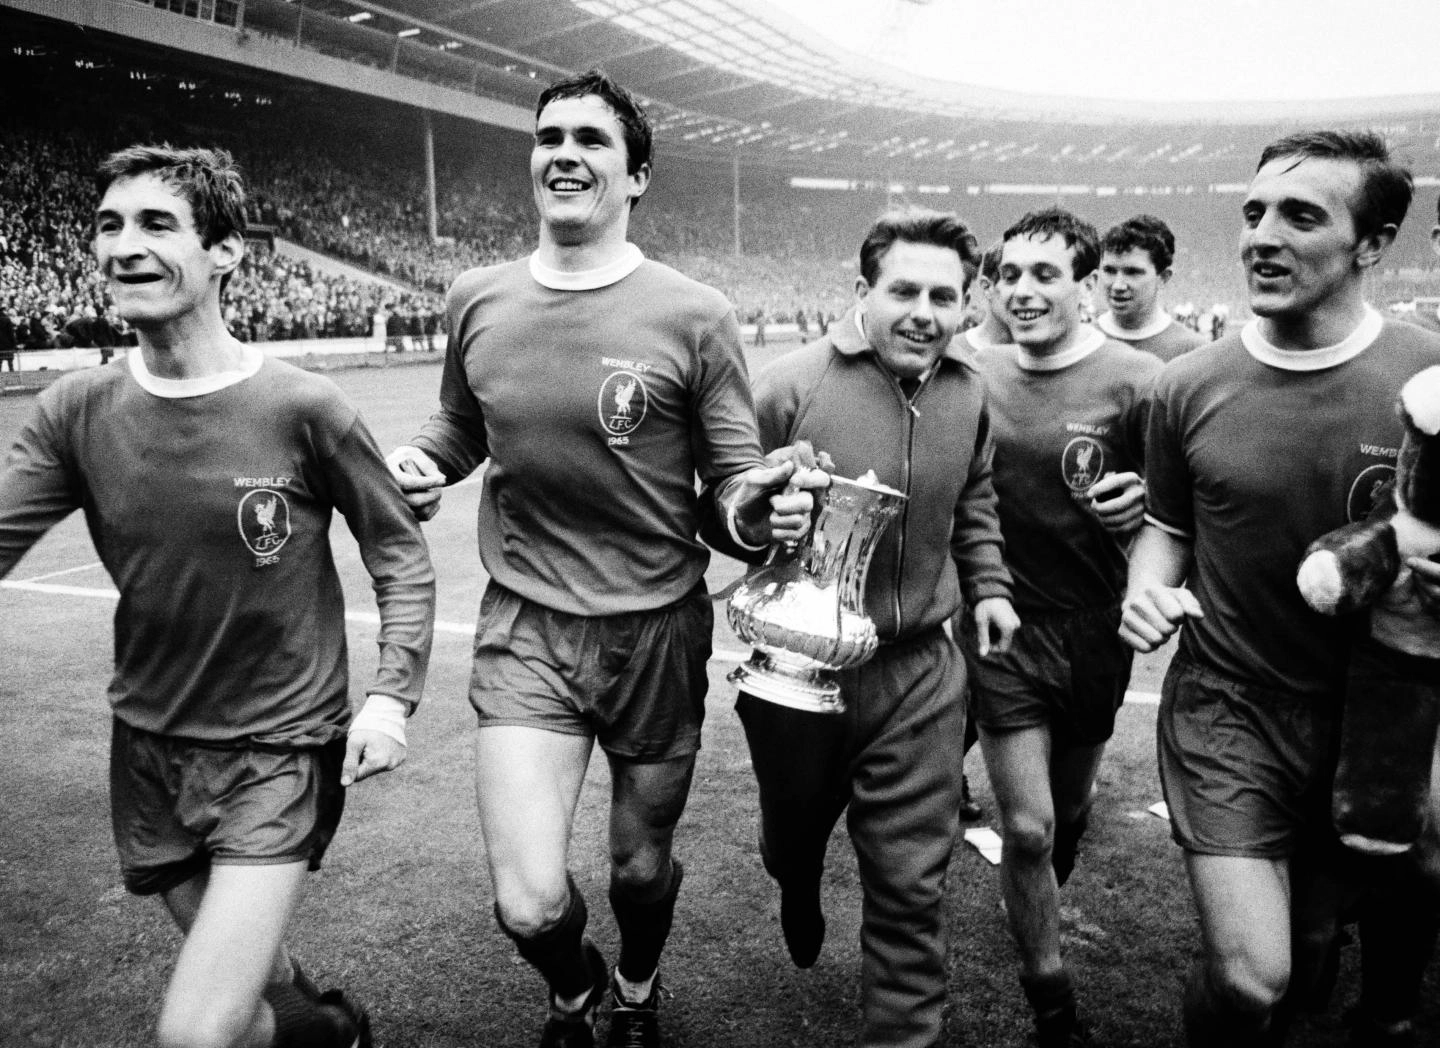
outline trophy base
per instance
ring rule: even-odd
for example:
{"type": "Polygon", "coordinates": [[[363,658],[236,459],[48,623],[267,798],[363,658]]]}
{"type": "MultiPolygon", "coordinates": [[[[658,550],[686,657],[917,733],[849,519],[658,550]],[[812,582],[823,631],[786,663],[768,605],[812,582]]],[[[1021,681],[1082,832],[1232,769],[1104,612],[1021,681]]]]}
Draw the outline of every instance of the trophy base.
{"type": "Polygon", "coordinates": [[[760,699],[802,711],[825,714],[842,714],[846,708],[832,673],[823,669],[794,669],[782,666],[763,652],[756,650],[748,661],[740,665],[727,676],[728,681],[736,684],[744,691],[760,699]]]}

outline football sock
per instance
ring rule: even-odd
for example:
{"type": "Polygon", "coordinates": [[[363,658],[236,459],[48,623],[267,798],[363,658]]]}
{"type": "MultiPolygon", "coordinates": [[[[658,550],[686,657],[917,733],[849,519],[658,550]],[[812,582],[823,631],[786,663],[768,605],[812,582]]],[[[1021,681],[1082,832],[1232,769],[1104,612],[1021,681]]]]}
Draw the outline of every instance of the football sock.
{"type": "Polygon", "coordinates": [[[1056,875],[1057,886],[1063,887],[1068,880],[1076,864],[1079,844],[1088,826],[1088,809],[1075,820],[1065,823],[1057,823],[1054,833],[1054,841],[1052,851],[1052,866],[1056,875]]]}
{"type": "Polygon", "coordinates": [[[501,930],[515,942],[520,956],[540,972],[557,1001],[573,1000],[586,994],[594,985],[593,975],[584,948],[583,933],[588,921],[588,907],[573,880],[567,877],[570,896],[566,911],[557,923],[534,936],[520,936],[505,924],[497,903],[494,915],[501,930]]]}
{"type": "Polygon", "coordinates": [[[1195,964],[1187,984],[1184,1002],[1184,1026],[1188,1048],[1263,1048],[1278,1043],[1270,1029],[1270,1015],[1268,1010],[1244,1011],[1222,1002],[1212,988],[1204,964],[1195,964]]]}
{"type": "Polygon", "coordinates": [[[633,983],[644,982],[654,974],[672,926],[674,910],[683,876],[683,868],[679,861],[671,858],[669,876],[639,894],[624,886],[612,876],[608,897],[620,932],[621,949],[616,971],[633,983]]]}
{"type": "Polygon", "coordinates": [[[1078,1018],[1077,1005],[1073,982],[1067,970],[1062,969],[1057,972],[1042,976],[1020,975],[1020,983],[1034,1014],[1038,1045],[1042,1048],[1061,1048],[1069,1044],[1071,1031],[1075,1028],[1078,1018]]]}
{"type": "Polygon", "coordinates": [[[263,997],[274,1013],[275,1031],[272,1048],[349,1048],[357,1034],[348,1019],[343,1020],[336,1010],[325,1008],[306,996],[292,984],[273,983],[264,988],[263,997]]]}

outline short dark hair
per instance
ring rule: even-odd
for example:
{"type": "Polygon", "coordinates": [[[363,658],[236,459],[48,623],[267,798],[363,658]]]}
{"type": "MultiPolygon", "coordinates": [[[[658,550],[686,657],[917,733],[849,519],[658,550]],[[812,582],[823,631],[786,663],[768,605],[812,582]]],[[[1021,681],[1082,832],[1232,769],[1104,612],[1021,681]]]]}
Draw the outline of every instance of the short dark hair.
{"type": "Polygon", "coordinates": [[[1003,255],[1004,240],[1000,238],[986,248],[981,257],[979,268],[979,275],[993,284],[998,280],[1001,259],[1003,255]]]}
{"type": "Polygon", "coordinates": [[[1020,237],[1044,240],[1059,235],[1068,247],[1073,249],[1072,276],[1077,280],[1083,279],[1095,270],[1100,260],[1099,238],[1094,226],[1064,208],[1052,207],[1028,212],[1004,232],[1001,243],[1020,237]]]}
{"type": "Polygon", "coordinates": [[[627,172],[633,175],[643,166],[653,165],[653,129],[647,114],[636,98],[599,69],[591,70],[559,80],[549,85],[540,95],[535,112],[537,121],[546,106],[555,100],[568,98],[599,97],[613,110],[622,127],[627,155],[627,172]]]}
{"type": "Polygon", "coordinates": [[[179,148],[166,145],[136,145],[112,153],[101,162],[96,173],[96,188],[102,198],[115,181],[151,173],[171,187],[189,204],[202,245],[207,248],[234,233],[244,235],[246,228],[246,193],[242,175],[231,154],[223,149],[179,148]]]}
{"type": "Polygon", "coordinates": [[[1142,250],[1148,254],[1157,273],[1162,273],[1172,265],[1175,248],[1175,238],[1170,228],[1161,218],[1147,214],[1139,214],[1109,229],[1104,235],[1101,242],[1102,252],[1120,255],[1133,250],[1142,250]]]}
{"type": "Polygon", "coordinates": [[[878,279],[883,257],[895,243],[900,241],[931,245],[955,251],[960,259],[964,275],[962,290],[970,284],[979,268],[978,241],[955,213],[916,208],[904,208],[887,211],[878,218],[864,238],[860,251],[860,269],[862,278],[873,287],[878,279]]]}
{"type": "Polygon", "coordinates": [[[1409,170],[1394,159],[1383,138],[1374,132],[1323,130],[1300,132],[1280,138],[1266,146],[1257,165],[1257,171],[1273,160],[1289,157],[1338,160],[1353,163],[1360,169],[1360,185],[1356,199],[1350,203],[1357,236],[1364,237],[1376,234],[1388,224],[1398,228],[1403,222],[1413,195],[1413,178],[1409,170]]]}

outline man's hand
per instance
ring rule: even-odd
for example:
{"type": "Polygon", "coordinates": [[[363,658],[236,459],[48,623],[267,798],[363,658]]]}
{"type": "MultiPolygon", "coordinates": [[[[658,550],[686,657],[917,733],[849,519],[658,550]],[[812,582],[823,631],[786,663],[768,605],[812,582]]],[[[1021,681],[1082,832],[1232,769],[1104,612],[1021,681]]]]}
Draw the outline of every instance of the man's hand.
{"type": "Polygon", "coordinates": [[[407,503],[418,520],[427,521],[435,516],[440,507],[441,489],[446,481],[442,472],[432,459],[423,451],[413,446],[403,445],[393,450],[386,458],[386,462],[407,503]]]}
{"type": "Polygon", "coordinates": [[[992,653],[1003,654],[1009,650],[1015,633],[1020,625],[1020,620],[1008,599],[1003,597],[993,597],[979,600],[973,608],[978,654],[983,658],[992,653]]]}
{"type": "Polygon", "coordinates": [[[1085,496],[1088,500],[1088,508],[1111,534],[1127,536],[1139,528],[1143,521],[1145,489],[1143,479],[1133,472],[1107,474],[1086,491],[1085,496]]]}
{"type": "Polygon", "coordinates": [[[1139,653],[1154,652],[1173,636],[1187,618],[1204,618],[1203,611],[1193,593],[1184,587],[1157,586],[1134,586],[1122,603],[1122,617],[1119,636],[1139,653]]]}
{"type": "Polygon", "coordinates": [[[742,475],[742,483],[735,497],[735,525],[740,538],[750,546],[764,546],[779,542],[795,543],[804,538],[811,526],[814,507],[813,491],[829,487],[830,476],[821,465],[830,461],[823,452],[817,457],[808,441],[800,441],[795,444],[772,451],[766,457],[766,465],[753,467],[742,475]]]}
{"type": "Polygon", "coordinates": [[[346,754],[341,773],[341,785],[347,787],[372,775],[392,770],[405,761],[407,747],[390,736],[379,731],[361,729],[351,731],[348,736],[346,754]]]}

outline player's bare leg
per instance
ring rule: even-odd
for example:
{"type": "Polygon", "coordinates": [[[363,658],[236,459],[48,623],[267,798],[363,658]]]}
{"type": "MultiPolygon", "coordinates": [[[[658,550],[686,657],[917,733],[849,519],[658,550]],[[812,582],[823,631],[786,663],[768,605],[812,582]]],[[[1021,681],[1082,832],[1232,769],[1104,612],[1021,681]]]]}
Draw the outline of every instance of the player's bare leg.
{"type": "Polygon", "coordinates": [[[313,1045],[317,1048],[348,1048],[360,1042],[363,1018],[344,1007],[320,1004],[298,992],[289,982],[273,982],[283,938],[300,897],[308,864],[303,862],[266,865],[213,865],[202,886],[191,881],[167,893],[167,903],[178,920],[188,921],[188,930],[161,1012],[156,1037],[162,1048],[265,1048],[276,1043],[313,1045]]]}
{"type": "Polygon", "coordinates": [[[1192,970],[1185,1001],[1186,1043],[1192,1048],[1244,1048],[1268,1044],[1271,1014],[1288,989],[1291,971],[1291,892],[1287,862],[1280,860],[1186,853],[1186,865],[1202,928],[1204,958],[1192,970]]]}
{"type": "Polygon", "coordinates": [[[587,1044],[604,987],[604,962],[584,934],[589,909],[567,872],[568,850],[574,815],[593,745],[589,735],[572,735],[530,727],[501,725],[478,728],[475,741],[477,799],[488,867],[495,893],[495,914],[502,930],[515,942],[522,957],[539,971],[550,989],[550,1017],[541,1036],[541,1045],[587,1044]]]}
{"type": "Polygon", "coordinates": [[[1064,754],[1054,755],[1049,729],[1041,727],[994,733],[981,728],[981,745],[1002,825],[1001,881],[1007,916],[1021,959],[1021,982],[1034,1013],[1041,1048],[1072,1043],[1072,1038],[1084,1039],[1084,1025],[1079,1021],[1073,982],[1060,955],[1059,885],[1053,863],[1057,805],[1072,819],[1088,809],[1090,792],[1103,747],[1070,749],[1064,754]]]}
{"type": "Polygon", "coordinates": [[[659,959],[669,934],[684,870],[672,856],[673,833],[686,804],[693,775],[693,755],[655,763],[637,763],[611,754],[612,798],[610,825],[611,871],[610,900],[621,935],[621,955],[615,969],[613,985],[615,1009],[611,1015],[611,1044],[658,1044],[659,959]]]}

